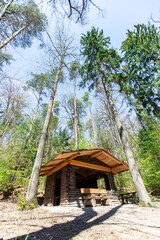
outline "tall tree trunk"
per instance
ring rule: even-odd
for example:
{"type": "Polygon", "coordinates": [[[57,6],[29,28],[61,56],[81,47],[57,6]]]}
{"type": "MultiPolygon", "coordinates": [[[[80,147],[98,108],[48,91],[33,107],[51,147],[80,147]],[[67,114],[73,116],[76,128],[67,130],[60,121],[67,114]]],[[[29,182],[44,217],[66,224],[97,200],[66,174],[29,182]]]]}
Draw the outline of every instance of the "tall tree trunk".
{"type": "Polygon", "coordinates": [[[75,144],[75,148],[77,151],[78,147],[78,117],[77,110],[76,95],[76,77],[75,75],[74,82],[74,130],[75,144]]]}
{"type": "Polygon", "coordinates": [[[49,126],[51,117],[52,115],[54,102],[55,100],[55,96],[59,79],[60,71],[61,73],[61,68],[63,61],[62,61],[56,75],[54,86],[51,95],[50,100],[48,106],[47,114],[45,119],[42,131],[42,135],[39,144],[36,157],[32,171],[32,172],[28,188],[26,198],[27,201],[31,201],[36,195],[38,187],[39,175],[40,170],[43,159],[44,152],[48,131],[49,126]]]}
{"type": "Polygon", "coordinates": [[[98,147],[97,142],[96,134],[94,122],[92,113],[90,104],[89,106],[89,109],[91,117],[92,125],[94,136],[94,140],[96,148],[98,147]]]}
{"type": "Polygon", "coordinates": [[[140,201],[145,203],[147,206],[147,204],[151,204],[151,201],[147,192],[142,178],[140,173],[136,162],[134,158],[132,149],[130,145],[129,137],[128,133],[119,118],[118,113],[112,98],[110,92],[109,88],[106,82],[106,79],[102,71],[100,73],[102,81],[102,84],[107,97],[110,108],[112,112],[113,117],[118,131],[122,144],[124,151],[129,167],[136,190],[140,201]]]}
{"type": "MultiPolygon", "coordinates": [[[[30,129],[27,135],[27,139],[29,139],[29,137],[32,131],[33,126],[35,121],[39,106],[42,93],[42,89],[39,94],[38,100],[34,115],[32,121],[30,128],[30,129]]],[[[26,147],[27,142],[25,145],[26,147]]],[[[28,140],[27,141],[28,143],[28,140]]]]}
{"type": "Polygon", "coordinates": [[[92,145],[91,137],[92,138],[91,130],[89,128],[89,135],[90,145],[90,149],[92,145]]]}
{"type": "Polygon", "coordinates": [[[104,92],[100,86],[101,90],[101,96],[103,104],[103,113],[104,125],[105,133],[107,141],[108,152],[109,151],[111,151],[111,145],[112,145],[110,141],[110,138],[107,127],[109,125],[110,130],[112,135],[112,139],[114,140],[114,143],[121,142],[119,137],[120,136],[116,134],[116,130],[111,117],[112,115],[111,111],[107,105],[106,107],[104,96],[103,97],[104,92]],[[107,113],[107,117],[106,115],[107,113]]]}
{"type": "Polygon", "coordinates": [[[4,15],[6,12],[6,11],[12,3],[14,0],[10,0],[5,6],[1,13],[0,14],[0,21],[4,15]]]}
{"type": "MultiPolygon", "coordinates": [[[[102,96],[103,108],[103,115],[104,123],[105,137],[107,141],[107,151],[111,151],[110,143],[109,138],[110,138],[108,132],[107,126],[107,122],[105,110],[105,106],[104,99],[102,91],[101,92],[102,96]]],[[[114,137],[114,134],[113,135],[114,137]]]]}
{"type": "Polygon", "coordinates": [[[4,41],[0,44],[0,49],[2,49],[4,47],[11,41],[19,34],[30,25],[28,24],[24,26],[18,30],[4,41]]]}

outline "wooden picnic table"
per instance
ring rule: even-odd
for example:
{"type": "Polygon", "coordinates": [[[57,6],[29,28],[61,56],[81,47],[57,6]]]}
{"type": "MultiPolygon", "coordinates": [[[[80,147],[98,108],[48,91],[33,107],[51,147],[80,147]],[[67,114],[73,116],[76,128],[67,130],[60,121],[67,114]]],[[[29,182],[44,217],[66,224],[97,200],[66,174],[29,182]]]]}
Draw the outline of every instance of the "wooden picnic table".
{"type": "Polygon", "coordinates": [[[101,205],[105,205],[106,204],[106,200],[109,199],[113,199],[113,197],[111,196],[107,196],[107,191],[105,189],[101,189],[87,188],[81,188],[81,191],[82,197],[84,200],[84,206],[96,206],[96,200],[100,200],[101,205]]]}
{"type": "Polygon", "coordinates": [[[128,203],[126,204],[128,204],[129,199],[132,203],[136,204],[137,203],[136,192],[128,192],[126,193],[121,193],[119,194],[122,200],[122,204],[128,203]]]}

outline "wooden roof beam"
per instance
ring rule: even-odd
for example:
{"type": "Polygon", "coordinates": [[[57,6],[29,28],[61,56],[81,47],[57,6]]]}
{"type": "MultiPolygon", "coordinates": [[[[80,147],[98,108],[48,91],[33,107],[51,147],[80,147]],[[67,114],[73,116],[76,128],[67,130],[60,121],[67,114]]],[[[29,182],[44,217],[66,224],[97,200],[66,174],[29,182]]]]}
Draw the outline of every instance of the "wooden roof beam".
{"type": "Polygon", "coordinates": [[[71,160],[79,156],[80,155],[79,151],[78,153],[74,154],[68,158],[66,159],[70,161],[71,160]]]}
{"type": "Polygon", "coordinates": [[[121,172],[126,171],[129,169],[127,165],[128,164],[122,163],[120,164],[119,165],[112,168],[112,172],[114,173],[118,173],[119,171],[118,172],[116,171],[120,169],[118,168],[122,168],[125,169],[121,172]]]}
{"type": "Polygon", "coordinates": [[[96,170],[100,171],[111,172],[111,169],[108,167],[101,166],[97,165],[84,162],[72,160],[68,162],[71,163],[69,164],[76,166],[87,168],[96,170]]]}
{"type": "Polygon", "coordinates": [[[64,160],[56,160],[54,163],[54,159],[52,159],[53,163],[53,166],[52,164],[48,165],[46,165],[42,166],[40,174],[40,176],[44,176],[46,175],[48,176],[57,171],[68,164],[70,160],[71,160],[80,155],[81,154],[77,153],[75,154],[74,154],[70,157],[64,160]],[[61,162],[61,163],[57,165],[58,164],[54,165],[55,162],[61,162]]]}
{"type": "Polygon", "coordinates": [[[101,154],[101,150],[98,151],[97,149],[97,151],[90,155],[89,154],[90,158],[93,158],[100,154],[101,154]]]}
{"type": "Polygon", "coordinates": [[[54,168],[46,174],[47,176],[47,177],[52,174],[56,172],[68,164],[68,161],[65,161],[61,163],[54,168]]]}

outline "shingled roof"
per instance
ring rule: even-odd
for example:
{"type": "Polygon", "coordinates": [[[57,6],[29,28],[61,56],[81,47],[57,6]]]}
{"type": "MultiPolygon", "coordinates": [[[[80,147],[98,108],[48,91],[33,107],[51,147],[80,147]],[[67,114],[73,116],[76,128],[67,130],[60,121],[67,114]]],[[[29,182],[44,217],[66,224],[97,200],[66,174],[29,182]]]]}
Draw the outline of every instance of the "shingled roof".
{"type": "Polygon", "coordinates": [[[86,149],[71,151],[66,151],[61,153],[52,159],[47,163],[43,166],[41,168],[40,172],[40,176],[48,176],[69,164],[72,165],[93,170],[108,172],[112,172],[114,174],[120,173],[121,172],[126,171],[129,169],[127,164],[117,158],[108,152],[104,149],[100,148],[95,148],[97,149],[86,149]],[[93,164],[93,159],[99,160],[102,164],[104,166],[96,165],[98,164],[93,164]],[[88,161],[88,162],[84,161],[87,157],[88,161]]]}

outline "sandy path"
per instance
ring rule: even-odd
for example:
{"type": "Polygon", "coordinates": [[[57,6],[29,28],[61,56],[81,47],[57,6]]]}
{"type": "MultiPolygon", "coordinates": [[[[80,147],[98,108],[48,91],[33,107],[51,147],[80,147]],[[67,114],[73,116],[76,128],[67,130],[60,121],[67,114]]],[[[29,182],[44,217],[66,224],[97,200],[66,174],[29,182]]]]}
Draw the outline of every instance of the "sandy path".
{"type": "Polygon", "coordinates": [[[160,240],[160,208],[144,208],[134,205],[128,204],[115,207],[107,206],[99,206],[92,208],[58,207],[40,207],[33,210],[18,212],[14,203],[0,201],[0,239],[14,239],[18,236],[21,236],[17,239],[25,239],[26,234],[29,234],[28,240],[31,239],[39,239],[50,240],[54,239],[59,240],[69,239],[78,240],[124,240],[160,240]]]}

